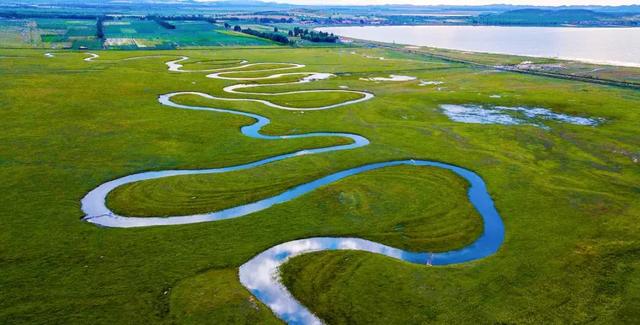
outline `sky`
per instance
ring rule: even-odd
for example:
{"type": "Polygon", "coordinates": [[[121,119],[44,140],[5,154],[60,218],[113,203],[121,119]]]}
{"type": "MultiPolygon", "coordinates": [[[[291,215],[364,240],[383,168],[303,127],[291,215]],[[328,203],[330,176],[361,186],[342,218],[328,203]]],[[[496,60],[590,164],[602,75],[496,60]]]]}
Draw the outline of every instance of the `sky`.
{"type": "Polygon", "coordinates": [[[300,4],[318,4],[325,5],[330,4],[334,5],[338,4],[351,5],[386,4],[403,4],[426,5],[437,5],[441,4],[450,5],[468,5],[501,4],[531,5],[546,6],[577,5],[629,5],[633,4],[640,5],[640,0],[561,0],[268,0],[266,1],[274,2],[300,4]]]}

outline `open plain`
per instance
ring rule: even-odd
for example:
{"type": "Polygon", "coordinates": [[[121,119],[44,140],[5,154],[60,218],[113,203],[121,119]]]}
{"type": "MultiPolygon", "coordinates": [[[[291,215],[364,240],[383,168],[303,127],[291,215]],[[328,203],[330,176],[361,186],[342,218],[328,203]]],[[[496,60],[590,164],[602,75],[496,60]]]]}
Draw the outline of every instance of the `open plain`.
{"type": "Polygon", "coordinates": [[[2,120],[0,168],[1,261],[0,276],[0,323],[217,323],[279,323],[278,312],[240,282],[239,268],[257,255],[283,243],[312,238],[356,238],[411,252],[428,252],[434,256],[470,246],[486,233],[487,223],[472,200],[471,184],[454,169],[459,167],[480,177],[505,229],[497,249],[479,258],[449,265],[428,265],[363,251],[319,251],[287,259],[277,276],[297,301],[326,323],[608,323],[631,322],[640,318],[640,243],[638,239],[640,207],[640,94],[637,90],[507,72],[398,51],[340,47],[292,48],[266,46],[172,51],[61,51],[25,49],[0,49],[0,116],[2,120]],[[232,218],[215,218],[194,223],[129,228],[92,222],[115,215],[142,220],[208,214],[250,204],[346,170],[392,161],[408,162],[338,178],[288,200],[232,218]],[[209,170],[255,163],[263,163],[221,173],[175,174],[120,184],[102,196],[106,214],[90,215],[84,198],[105,183],[148,172],[209,170]],[[458,105],[491,110],[496,107],[517,123],[466,122],[448,118],[442,105],[458,105]],[[550,120],[528,112],[540,108],[568,118],[550,120]],[[260,120],[254,116],[268,118],[258,136],[245,128],[260,120]],[[570,123],[579,117],[598,121],[588,125],[570,123]],[[172,106],[161,99],[170,93],[172,106]],[[425,161],[441,164],[416,166],[425,161]]]}

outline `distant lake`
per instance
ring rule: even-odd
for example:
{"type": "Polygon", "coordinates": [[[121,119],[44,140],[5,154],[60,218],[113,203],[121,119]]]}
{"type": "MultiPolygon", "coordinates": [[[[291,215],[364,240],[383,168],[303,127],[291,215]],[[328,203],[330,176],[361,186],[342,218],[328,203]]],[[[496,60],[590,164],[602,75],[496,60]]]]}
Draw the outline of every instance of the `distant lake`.
{"type": "Polygon", "coordinates": [[[469,51],[541,57],[549,57],[597,63],[640,67],[640,28],[585,28],[563,27],[505,27],[483,26],[366,26],[364,27],[327,27],[320,30],[351,38],[392,43],[469,51]]]}

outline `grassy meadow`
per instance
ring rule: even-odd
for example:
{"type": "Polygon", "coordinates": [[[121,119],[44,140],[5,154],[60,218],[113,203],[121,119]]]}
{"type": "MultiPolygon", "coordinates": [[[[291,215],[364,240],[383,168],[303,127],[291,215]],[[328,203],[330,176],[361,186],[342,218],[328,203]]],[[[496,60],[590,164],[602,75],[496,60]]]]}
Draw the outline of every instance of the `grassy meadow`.
{"type": "MultiPolygon", "coordinates": [[[[214,101],[188,95],[173,98],[180,103],[235,109],[264,115],[273,121],[262,132],[275,135],[326,131],[355,133],[367,137],[372,144],[360,149],[293,158],[245,171],[214,175],[174,177],[126,185],[109,194],[108,205],[115,211],[129,215],[164,215],[206,212],[253,201],[331,173],[372,162],[411,158],[441,161],[471,169],[483,177],[507,228],[504,245],[496,255],[476,262],[447,267],[419,266],[363,252],[322,252],[295,257],[282,268],[281,278],[297,299],[330,324],[517,323],[638,323],[640,314],[640,91],[490,70],[405,53],[359,48],[288,48],[268,47],[165,51],[103,51],[94,63],[81,60],[88,55],[69,51],[47,59],[45,51],[0,49],[0,180],[0,323],[128,324],[155,323],[190,324],[279,324],[279,320],[239,283],[237,269],[250,258],[272,246],[295,239],[322,236],[355,236],[410,250],[444,251],[465,246],[480,235],[483,224],[466,198],[466,182],[451,173],[434,168],[394,167],[354,176],[265,211],[232,220],[191,225],[132,229],[105,229],[81,221],[80,199],[89,191],[108,180],[143,171],[231,166],[297,150],[345,143],[338,137],[269,141],[243,137],[238,130],[252,120],[233,115],[172,109],[157,103],[157,95],[179,91],[198,91],[222,97],[267,99],[280,104],[311,107],[353,99],[349,94],[310,94],[281,96],[226,94],[221,89],[238,81],[207,79],[204,73],[170,73],[163,62],[184,55],[191,57],[183,69],[204,69],[235,65],[238,61],[307,64],[306,68],[281,72],[331,72],[337,77],[306,84],[245,89],[254,92],[344,88],[369,91],[377,96],[370,101],[329,110],[300,112],[279,110],[256,103],[214,101]],[[550,122],[550,130],[529,126],[466,124],[451,121],[437,108],[441,104],[475,104],[542,107],[561,113],[605,119],[597,128],[550,122]],[[419,80],[405,82],[379,82],[360,80],[392,74],[414,76],[419,80]],[[167,56],[125,61],[119,59],[142,55],[167,56]],[[439,81],[443,84],[420,86],[420,81],[439,81]]],[[[261,75],[247,72],[237,76],[261,75]]]]}

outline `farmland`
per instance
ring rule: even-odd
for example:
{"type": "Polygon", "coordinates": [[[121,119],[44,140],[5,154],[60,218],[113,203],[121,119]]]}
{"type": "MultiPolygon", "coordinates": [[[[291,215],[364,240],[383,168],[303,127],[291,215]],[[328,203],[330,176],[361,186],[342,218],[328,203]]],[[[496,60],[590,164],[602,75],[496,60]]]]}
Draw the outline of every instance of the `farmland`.
{"type": "Polygon", "coordinates": [[[59,49],[103,49],[101,48],[128,50],[139,49],[169,49],[189,47],[224,46],[265,46],[275,45],[271,41],[228,30],[221,25],[202,21],[168,21],[177,28],[173,29],[164,28],[154,21],[136,18],[109,20],[103,22],[104,39],[99,39],[97,33],[97,20],[86,19],[35,18],[31,19],[0,19],[0,48],[36,48],[59,49]]]}
{"type": "MultiPolygon", "coordinates": [[[[115,21],[106,22],[105,35],[107,39],[112,38],[122,38],[135,40],[137,45],[132,48],[172,48],[178,46],[182,47],[205,46],[244,46],[273,45],[270,41],[247,36],[240,33],[236,33],[232,31],[228,31],[223,28],[204,21],[168,21],[177,28],[171,30],[165,29],[159,26],[154,21],[146,20],[119,20],[115,21]]],[[[128,46],[115,46],[115,48],[128,48],[128,46]]]]}

